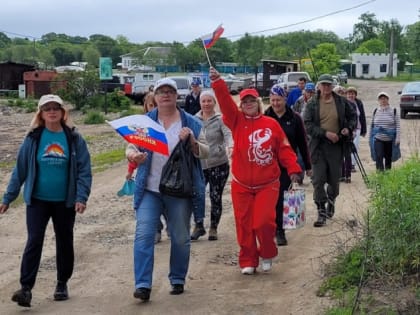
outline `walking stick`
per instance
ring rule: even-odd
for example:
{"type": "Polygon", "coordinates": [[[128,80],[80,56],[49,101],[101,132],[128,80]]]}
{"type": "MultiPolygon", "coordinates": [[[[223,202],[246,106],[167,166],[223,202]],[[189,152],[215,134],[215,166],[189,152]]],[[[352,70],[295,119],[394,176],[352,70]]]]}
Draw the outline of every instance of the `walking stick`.
{"type": "Polygon", "coordinates": [[[353,142],[350,143],[351,149],[351,153],[352,153],[357,165],[359,169],[363,179],[366,185],[368,185],[369,182],[367,174],[364,167],[362,163],[359,155],[355,146],[353,142]]]}

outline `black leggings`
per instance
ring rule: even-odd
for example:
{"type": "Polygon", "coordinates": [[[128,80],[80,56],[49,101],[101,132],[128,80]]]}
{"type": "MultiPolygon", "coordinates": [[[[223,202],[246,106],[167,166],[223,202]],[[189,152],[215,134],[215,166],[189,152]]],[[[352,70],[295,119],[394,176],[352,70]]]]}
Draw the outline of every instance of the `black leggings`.
{"type": "Polygon", "coordinates": [[[216,229],[219,224],[222,212],[222,198],[223,192],[229,173],[230,168],[228,163],[226,163],[221,165],[210,168],[203,170],[205,178],[205,184],[209,183],[210,189],[211,213],[211,227],[216,229]]]}

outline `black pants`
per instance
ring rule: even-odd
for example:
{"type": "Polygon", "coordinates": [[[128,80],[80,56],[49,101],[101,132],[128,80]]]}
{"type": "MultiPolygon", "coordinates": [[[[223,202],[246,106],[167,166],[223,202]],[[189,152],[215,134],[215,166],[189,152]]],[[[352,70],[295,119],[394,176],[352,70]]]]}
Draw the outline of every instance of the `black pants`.
{"type": "Polygon", "coordinates": [[[341,169],[343,157],[342,143],[332,144],[323,141],[316,150],[311,155],[313,175],[312,180],[314,191],[313,198],[318,207],[325,209],[325,203],[330,199],[333,203],[339,194],[339,182],[341,174],[341,169]]]}
{"type": "Polygon", "coordinates": [[[374,145],[376,156],[376,169],[382,171],[385,169],[391,169],[392,159],[392,141],[383,141],[376,139],[375,138],[374,145]],[[385,166],[384,163],[384,159],[385,161],[385,166]]]}
{"type": "Polygon", "coordinates": [[[33,289],[40,264],[46,227],[50,218],[52,218],[56,241],[56,255],[57,281],[61,281],[66,282],[71,276],[73,271],[74,261],[73,231],[75,220],[75,212],[74,208],[66,208],[64,202],[51,202],[39,200],[33,198],[30,205],[26,207],[26,220],[28,237],[25,249],[22,257],[20,282],[22,286],[27,286],[33,289]]]}
{"type": "Polygon", "coordinates": [[[224,164],[207,169],[203,170],[205,178],[205,184],[209,183],[210,192],[211,210],[211,216],[210,216],[212,228],[217,228],[218,224],[219,224],[222,212],[222,198],[223,192],[227,179],[229,175],[229,162],[224,164]]]}
{"type": "Polygon", "coordinates": [[[280,184],[279,195],[278,200],[276,206],[276,220],[277,230],[279,231],[283,230],[283,210],[284,196],[284,192],[288,190],[291,184],[291,181],[286,169],[281,167],[280,184]]]}

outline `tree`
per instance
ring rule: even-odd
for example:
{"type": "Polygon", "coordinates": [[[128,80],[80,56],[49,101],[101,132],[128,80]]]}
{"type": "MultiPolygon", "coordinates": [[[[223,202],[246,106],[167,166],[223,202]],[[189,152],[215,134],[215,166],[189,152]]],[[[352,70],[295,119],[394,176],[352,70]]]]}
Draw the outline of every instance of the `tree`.
{"type": "Polygon", "coordinates": [[[387,53],[388,51],[385,43],[379,39],[372,39],[362,43],[355,51],[357,53],[387,53]]]}
{"type": "Polygon", "coordinates": [[[339,68],[340,62],[339,64],[340,56],[337,54],[335,45],[330,43],[322,43],[324,44],[319,44],[316,48],[311,50],[311,55],[313,59],[312,61],[314,66],[315,72],[319,75],[325,73],[332,73],[339,68]]]}
{"type": "Polygon", "coordinates": [[[380,24],[376,18],[376,14],[367,12],[363,14],[359,17],[360,22],[355,24],[353,28],[353,42],[357,48],[362,42],[368,41],[366,40],[377,38],[378,36],[380,24]]]}
{"type": "Polygon", "coordinates": [[[407,52],[411,62],[415,62],[420,63],[420,48],[419,50],[420,44],[420,21],[410,25],[409,26],[408,24],[406,33],[405,44],[407,48],[407,52]]]}
{"type": "Polygon", "coordinates": [[[9,46],[12,42],[12,41],[5,33],[1,32],[0,33],[0,48],[5,48],[9,46]]]}

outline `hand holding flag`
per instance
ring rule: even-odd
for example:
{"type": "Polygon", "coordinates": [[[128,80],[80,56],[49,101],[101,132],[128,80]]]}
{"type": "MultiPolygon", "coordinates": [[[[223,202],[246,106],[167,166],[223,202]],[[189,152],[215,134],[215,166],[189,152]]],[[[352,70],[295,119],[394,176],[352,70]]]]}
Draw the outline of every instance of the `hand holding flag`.
{"type": "Polygon", "coordinates": [[[169,155],[169,150],[164,128],[156,122],[146,115],[133,115],[106,122],[110,125],[128,142],[152,151],[166,155],[169,155]]]}

